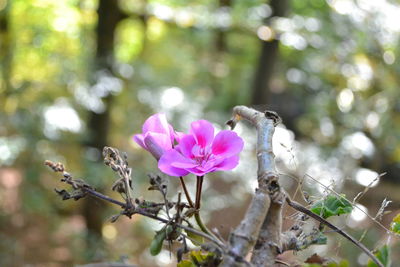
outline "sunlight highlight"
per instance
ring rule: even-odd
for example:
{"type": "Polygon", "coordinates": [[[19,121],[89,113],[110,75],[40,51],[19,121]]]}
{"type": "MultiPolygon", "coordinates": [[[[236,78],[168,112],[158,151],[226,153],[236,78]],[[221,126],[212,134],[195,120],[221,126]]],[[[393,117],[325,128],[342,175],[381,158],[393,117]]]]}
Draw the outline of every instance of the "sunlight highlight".
{"type": "Polygon", "coordinates": [[[369,169],[363,168],[359,168],[356,172],[355,179],[357,183],[363,186],[368,187],[366,186],[374,187],[378,185],[380,179],[379,178],[379,174],[376,172],[369,169]]]}
{"type": "Polygon", "coordinates": [[[184,100],[184,95],[183,90],[177,87],[171,87],[166,89],[162,92],[161,99],[161,105],[163,108],[170,109],[175,107],[181,104],[184,100]]]}

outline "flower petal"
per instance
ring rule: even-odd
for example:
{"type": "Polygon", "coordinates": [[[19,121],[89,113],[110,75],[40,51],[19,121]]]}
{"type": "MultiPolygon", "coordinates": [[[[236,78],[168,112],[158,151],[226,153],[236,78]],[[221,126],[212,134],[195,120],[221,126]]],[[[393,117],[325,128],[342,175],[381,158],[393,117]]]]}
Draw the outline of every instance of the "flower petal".
{"type": "Polygon", "coordinates": [[[212,145],[212,153],[215,155],[223,157],[230,157],[237,154],[241,152],[244,146],[244,143],[241,137],[238,136],[235,132],[228,130],[223,130],[218,133],[215,138],[212,145]]]}
{"type": "Polygon", "coordinates": [[[239,161],[239,156],[237,155],[233,156],[232,157],[226,158],[216,166],[215,165],[216,170],[215,168],[216,171],[223,170],[230,170],[234,168],[238,165],[239,161]]]}
{"type": "Polygon", "coordinates": [[[199,165],[196,162],[192,161],[182,162],[184,161],[178,162],[180,161],[177,161],[170,164],[173,166],[173,167],[186,169],[189,168],[193,168],[199,165]]]}
{"type": "Polygon", "coordinates": [[[193,158],[192,150],[195,145],[196,145],[196,141],[193,135],[187,134],[189,135],[183,135],[183,137],[181,137],[179,144],[177,147],[182,154],[186,157],[189,158],[193,158]]]}
{"type": "Polygon", "coordinates": [[[175,139],[177,143],[180,143],[180,140],[186,135],[182,132],[179,132],[175,131],[174,134],[175,139]]]}
{"type": "Polygon", "coordinates": [[[195,137],[197,144],[198,144],[203,148],[209,146],[212,142],[214,138],[214,128],[211,123],[205,120],[197,120],[199,121],[192,122],[190,132],[195,137]]]}
{"type": "Polygon", "coordinates": [[[182,168],[179,168],[173,167],[173,164],[179,162],[186,162],[187,159],[182,156],[179,152],[174,149],[173,149],[166,151],[161,157],[158,163],[158,167],[162,172],[171,176],[184,176],[186,175],[190,172],[182,168]]]}
{"type": "Polygon", "coordinates": [[[191,173],[195,174],[197,176],[203,176],[208,173],[214,170],[206,171],[204,169],[197,167],[194,168],[188,168],[187,171],[189,171],[191,173]]]}
{"type": "Polygon", "coordinates": [[[145,144],[144,143],[144,135],[142,134],[137,134],[133,136],[133,140],[139,145],[143,148],[147,150],[147,148],[145,144]]]}
{"type": "Polygon", "coordinates": [[[169,136],[165,134],[157,133],[153,132],[149,132],[145,134],[144,141],[148,151],[158,160],[166,150],[172,149],[172,145],[169,136]]]}
{"type": "Polygon", "coordinates": [[[148,132],[153,132],[166,134],[169,136],[174,133],[172,132],[174,131],[170,132],[170,126],[167,121],[166,116],[164,113],[158,113],[149,117],[145,122],[142,127],[143,134],[145,134],[148,132]]]}

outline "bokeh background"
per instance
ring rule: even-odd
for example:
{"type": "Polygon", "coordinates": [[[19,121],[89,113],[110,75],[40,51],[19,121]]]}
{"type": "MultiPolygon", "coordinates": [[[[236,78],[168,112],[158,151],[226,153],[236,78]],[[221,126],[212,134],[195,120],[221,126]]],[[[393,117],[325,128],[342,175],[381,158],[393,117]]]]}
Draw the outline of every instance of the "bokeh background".
{"type": "MultiPolygon", "coordinates": [[[[373,218],[385,197],[393,201],[387,209],[393,212],[382,217],[381,224],[388,227],[391,219],[400,208],[400,142],[399,38],[400,32],[400,2],[393,0],[249,0],[245,1],[223,0],[188,1],[184,0],[0,0],[0,266],[67,266],[99,261],[115,261],[123,258],[140,266],[174,266],[177,259],[166,250],[156,257],[149,256],[148,247],[155,230],[161,228],[157,222],[135,216],[131,220],[122,217],[112,225],[107,219],[119,211],[106,203],[89,199],[63,202],[54,192],[54,188],[65,188],[58,181],[58,177],[43,165],[45,159],[62,162],[75,177],[83,178],[101,191],[118,198],[109,188],[115,179],[111,170],[101,163],[101,150],[106,144],[127,152],[133,172],[135,196],[153,200],[161,199],[157,194],[146,190],[148,183],[147,172],[157,172],[155,160],[132,141],[132,135],[141,131],[142,122],[154,112],[164,112],[177,130],[186,131],[191,121],[203,118],[213,122],[217,128],[223,129],[232,107],[238,104],[277,111],[285,122],[276,129],[274,147],[282,183],[292,195],[300,186],[315,198],[322,197],[329,188],[344,193],[351,200],[369,184],[373,185],[358,203],[353,213],[332,221],[347,231],[373,249],[389,242],[393,249],[393,262],[399,262],[399,239],[390,236],[366,214],[373,218]]],[[[239,124],[237,132],[247,141],[240,166],[231,172],[213,174],[206,178],[202,208],[210,227],[217,227],[224,237],[238,224],[255,187],[256,165],[254,155],[255,133],[247,124],[239,124]]],[[[354,266],[363,265],[368,258],[346,241],[330,232],[328,245],[313,247],[296,256],[303,259],[315,252],[334,259],[346,258],[354,266]]],[[[177,181],[172,179],[169,186],[171,199],[179,189],[177,181]]],[[[285,228],[292,223],[289,211],[285,220],[285,228]]],[[[188,176],[189,186],[193,193],[194,179],[188,176]]]]}

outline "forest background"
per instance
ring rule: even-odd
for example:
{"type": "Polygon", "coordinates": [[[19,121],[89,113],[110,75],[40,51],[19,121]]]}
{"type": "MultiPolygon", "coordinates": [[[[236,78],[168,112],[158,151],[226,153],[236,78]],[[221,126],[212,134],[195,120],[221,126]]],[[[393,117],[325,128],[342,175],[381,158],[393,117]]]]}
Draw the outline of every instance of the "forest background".
{"type": "MultiPolygon", "coordinates": [[[[165,112],[177,130],[186,131],[191,121],[203,118],[213,122],[221,130],[235,105],[248,105],[259,110],[275,110],[284,119],[274,135],[274,146],[281,182],[292,195],[302,182],[302,189],[316,197],[324,195],[329,187],[352,199],[370,183],[376,180],[351,214],[334,222],[358,238],[365,234],[363,241],[369,248],[373,249],[389,242],[393,250],[393,262],[400,261],[399,241],[390,237],[360,209],[374,217],[385,197],[394,202],[387,208],[394,212],[383,216],[381,223],[388,227],[392,217],[400,211],[399,177],[400,169],[400,107],[399,72],[400,2],[392,0],[295,0],[247,1],[101,0],[0,0],[0,266],[68,266],[97,261],[117,260],[123,257],[140,266],[174,266],[177,260],[165,250],[156,257],[149,256],[148,246],[155,231],[161,226],[145,218],[122,218],[112,225],[108,220],[116,209],[99,201],[62,202],[53,191],[60,185],[55,175],[43,166],[44,159],[63,162],[76,177],[83,177],[98,189],[118,197],[108,189],[114,180],[111,170],[101,164],[101,150],[106,144],[127,152],[135,183],[135,194],[147,196],[148,172],[157,172],[154,159],[133,142],[132,135],[141,131],[141,125],[148,116],[156,112],[165,112]]],[[[214,174],[205,181],[203,210],[212,227],[217,227],[224,237],[239,223],[256,185],[255,134],[249,126],[238,125],[237,132],[247,141],[239,167],[231,172],[214,174]]],[[[351,266],[364,264],[368,258],[355,247],[331,233],[328,245],[309,248],[297,256],[304,258],[316,252],[322,255],[350,260],[351,266]]],[[[171,179],[172,196],[179,188],[178,182],[171,179]]],[[[194,181],[189,181],[189,188],[194,189],[194,181]]]]}

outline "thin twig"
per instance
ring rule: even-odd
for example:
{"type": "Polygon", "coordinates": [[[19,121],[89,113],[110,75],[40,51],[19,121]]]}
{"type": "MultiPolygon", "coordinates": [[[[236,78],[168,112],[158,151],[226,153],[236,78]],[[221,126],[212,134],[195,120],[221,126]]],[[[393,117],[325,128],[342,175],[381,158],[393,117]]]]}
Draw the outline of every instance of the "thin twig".
{"type": "Polygon", "coordinates": [[[326,220],[308,209],[300,204],[292,200],[287,196],[285,201],[289,204],[288,205],[297,210],[309,216],[323,224],[327,226],[347,239],[358,247],[370,257],[378,266],[383,267],[385,267],[370,250],[361,243],[346,232],[340,229],[326,220]]]}

